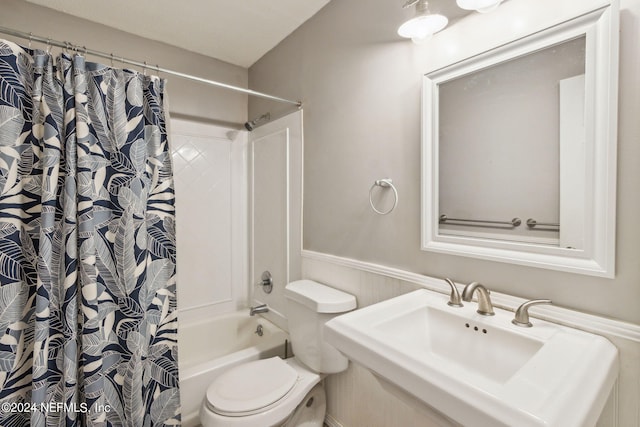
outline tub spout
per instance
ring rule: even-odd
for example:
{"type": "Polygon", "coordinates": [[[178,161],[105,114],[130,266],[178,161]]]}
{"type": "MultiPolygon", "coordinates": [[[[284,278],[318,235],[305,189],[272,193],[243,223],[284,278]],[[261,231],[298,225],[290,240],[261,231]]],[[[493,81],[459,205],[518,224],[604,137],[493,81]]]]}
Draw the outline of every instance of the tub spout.
{"type": "Polygon", "coordinates": [[[269,310],[268,306],[265,304],[261,304],[261,305],[250,307],[250,316],[254,316],[255,314],[264,313],[268,312],[269,310]]]}

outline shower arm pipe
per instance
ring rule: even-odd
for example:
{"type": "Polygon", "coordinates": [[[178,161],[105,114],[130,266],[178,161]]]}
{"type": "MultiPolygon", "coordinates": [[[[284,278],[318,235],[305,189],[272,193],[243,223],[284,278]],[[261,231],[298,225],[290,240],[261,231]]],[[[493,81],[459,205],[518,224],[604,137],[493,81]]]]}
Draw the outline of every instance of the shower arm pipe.
{"type": "Polygon", "coordinates": [[[63,42],[12,29],[4,26],[0,26],[0,33],[33,41],[47,44],[47,46],[54,46],[75,51],[84,55],[90,55],[113,60],[126,64],[132,65],[146,69],[152,69],[159,73],[170,75],[185,79],[194,81],[205,84],[235,91],[244,93],[248,95],[295,105],[299,108],[303,105],[301,101],[295,101],[240,87],[172,70],[162,68],[157,65],[150,65],[146,62],[142,62],[121,57],[112,54],[94,50],[67,42],[63,42]]]}

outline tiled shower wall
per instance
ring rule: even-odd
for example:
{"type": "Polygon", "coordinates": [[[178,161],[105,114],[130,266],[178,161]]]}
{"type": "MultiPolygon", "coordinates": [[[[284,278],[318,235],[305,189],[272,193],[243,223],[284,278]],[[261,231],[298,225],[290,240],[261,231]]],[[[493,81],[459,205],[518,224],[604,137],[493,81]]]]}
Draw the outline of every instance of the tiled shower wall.
{"type": "Polygon", "coordinates": [[[246,278],[246,147],[246,133],[232,130],[213,125],[181,120],[172,120],[170,143],[174,169],[176,200],[177,246],[177,281],[178,303],[181,323],[224,312],[233,311],[246,304],[247,295],[246,278]]]}

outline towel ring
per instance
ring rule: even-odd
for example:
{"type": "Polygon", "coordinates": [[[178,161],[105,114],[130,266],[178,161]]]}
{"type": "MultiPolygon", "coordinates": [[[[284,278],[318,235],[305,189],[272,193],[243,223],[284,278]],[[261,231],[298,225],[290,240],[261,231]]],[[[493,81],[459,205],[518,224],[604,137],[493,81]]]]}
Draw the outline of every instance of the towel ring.
{"type": "Polygon", "coordinates": [[[396,208],[398,201],[398,193],[395,187],[392,182],[392,179],[386,178],[384,179],[376,180],[370,189],[369,194],[369,200],[371,208],[378,214],[382,215],[386,215],[392,212],[396,208]],[[374,204],[372,199],[372,195],[373,191],[376,186],[387,188],[392,188],[394,195],[394,201],[393,205],[389,210],[385,211],[381,211],[376,208],[374,204]]]}

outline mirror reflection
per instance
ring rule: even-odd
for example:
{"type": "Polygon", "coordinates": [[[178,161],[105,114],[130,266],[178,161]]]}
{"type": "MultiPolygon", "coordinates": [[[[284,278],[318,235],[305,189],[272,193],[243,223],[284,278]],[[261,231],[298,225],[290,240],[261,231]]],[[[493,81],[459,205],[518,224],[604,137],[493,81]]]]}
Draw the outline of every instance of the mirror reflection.
{"type": "Polygon", "coordinates": [[[445,81],[438,83],[438,214],[440,234],[504,240],[580,249],[584,247],[585,183],[585,54],[586,38],[582,36],[562,43],[445,81]]]}

